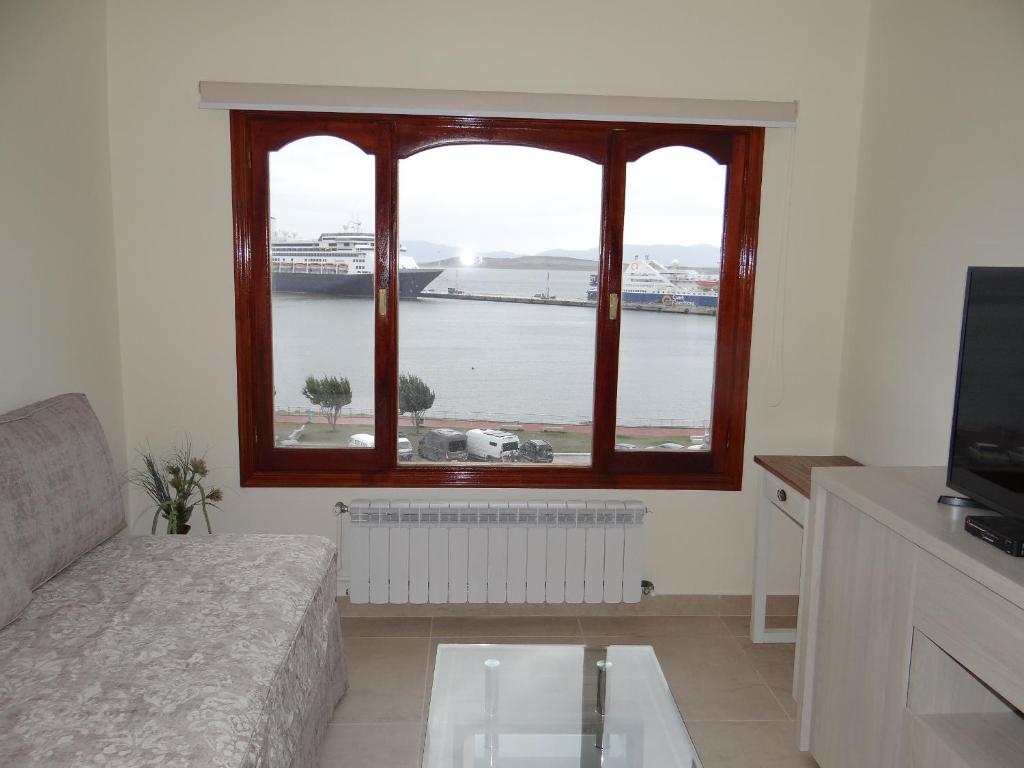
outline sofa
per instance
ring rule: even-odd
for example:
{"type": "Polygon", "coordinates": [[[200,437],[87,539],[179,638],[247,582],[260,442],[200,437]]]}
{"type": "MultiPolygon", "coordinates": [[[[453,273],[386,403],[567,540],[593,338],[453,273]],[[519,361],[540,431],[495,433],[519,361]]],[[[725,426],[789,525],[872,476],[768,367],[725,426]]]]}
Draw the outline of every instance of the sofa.
{"type": "Polygon", "coordinates": [[[0,767],[59,766],[234,768],[315,768],[330,716],[347,687],[336,598],[337,551],[329,540],[313,536],[263,535],[127,536],[119,483],[100,424],[83,394],[64,395],[0,416],[0,767]]]}

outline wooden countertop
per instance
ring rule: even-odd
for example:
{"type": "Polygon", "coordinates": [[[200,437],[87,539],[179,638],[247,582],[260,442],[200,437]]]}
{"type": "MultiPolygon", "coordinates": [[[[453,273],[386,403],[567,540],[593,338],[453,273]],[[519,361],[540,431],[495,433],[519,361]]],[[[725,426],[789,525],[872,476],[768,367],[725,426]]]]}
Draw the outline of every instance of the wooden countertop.
{"type": "Polygon", "coordinates": [[[809,498],[811,486],[811,470],[816,467],[862,466],[858,461],[846,456],[813,456],[791,455],[754,455],[754,461],[770,473],[776,476],[791,486],[805,497],[809,498]]]}

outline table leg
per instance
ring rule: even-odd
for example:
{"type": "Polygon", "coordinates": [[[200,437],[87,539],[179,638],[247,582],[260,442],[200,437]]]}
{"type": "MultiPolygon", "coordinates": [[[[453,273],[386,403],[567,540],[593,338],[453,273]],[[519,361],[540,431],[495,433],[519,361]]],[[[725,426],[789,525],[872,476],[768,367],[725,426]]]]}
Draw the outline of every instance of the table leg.
{"type": "Polygon", "coordinates": [[[795,642],[797,632],[787,629],[766,629],[766,616],[767,580],[771,549],[770,531],[774,507],[762,494],[758,497],[753,572],[752,598],[750,635],[752,643],[786,643],[795,642]]]}

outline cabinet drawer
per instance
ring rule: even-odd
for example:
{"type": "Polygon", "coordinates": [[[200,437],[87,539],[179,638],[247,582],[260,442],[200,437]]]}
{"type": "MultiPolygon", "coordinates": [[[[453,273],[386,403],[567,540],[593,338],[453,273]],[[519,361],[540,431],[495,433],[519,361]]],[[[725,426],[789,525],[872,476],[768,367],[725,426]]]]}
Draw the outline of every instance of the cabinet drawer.
{"type": "Polygon", "coordinates": [[[764,497],[803,527],[807,518],[809,507],[809,500],[790,485],[768,472],[762,472],[763,479],[761,491],[764,497]]]}
{"type": "Polygon", "coordinates": [[[913,620],[914,626],[987,685],[1019,709],[1024,708],[1024,667],[1021,663],[1021,639],[1024,635],[1024,611],[967,576],[924,552],[920,552],[913,606],[913,620]]]}
{"type": "Polygon", "coordinates": [[[1024,720],[1015,713],[962,713],[919,716],[906,712],[904,720],[904,731],[908,740],[907,749],[910,759],[910,768],[976,768],[980,766],[995,768],[1021,765],[1021,756],[1024,751],[1024,720]]]}

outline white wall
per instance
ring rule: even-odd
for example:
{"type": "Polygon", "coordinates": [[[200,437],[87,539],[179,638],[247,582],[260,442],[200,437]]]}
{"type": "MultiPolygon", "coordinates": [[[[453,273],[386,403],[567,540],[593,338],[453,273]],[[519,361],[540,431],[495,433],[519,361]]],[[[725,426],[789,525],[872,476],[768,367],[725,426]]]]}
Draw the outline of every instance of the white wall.
{"type": "MultiPolygon", "coordinates": [[[[856,173],[867,22],[867,0],[778,0],[599,2],[591,0],[508,3],[448,0],[428,4],[307,0],[297,3],[110,0],[108,11],[110,133],[128,445],[165,442],[185,431],[208,450],[229,491],[218,529],[334,533],[331,504],[358,496],[449,497],[456,491],[238,489],[228,115],[197,109],[199,79],[223,80],[801,101],[791,200],[785,197],[790,135],[773,132],[768,146],[752,357],[747,452],[829,452],[833,449],[844,301],[856,173]],[[788,247],[783,255],[782,223],[791,221],[788,247]]],[[[750,460],[743,493],[653,492],[543,492],[544,497],[640,497],[654,510],[647,539],[648,573],[663,593],[749,593],[754,503],[750,460]]],[[[796,592],[796,531],[786,535],[774,591],[796,592]]],[[[540,492],[466,492],[465,497],[531,497],[540,492]]]]}
{"type": "Polygon", "coordinates": [[[90,398],[104,426],[119,465],[125,461],[107,124],[105,7],[102,2],[9,0],[0,4],[0,322],[0,412],[67,391],[82,391],[90,398]]]}
{"type": "Polygon", "coordinates": [[[1024,4],[1017,0],[875,0],[872,8],[865,97],[864,122],[839,415],[838,448],[876,464],[946,464],[966,267],[970,265],[1024,265],[1024,31],[1024,4]]]}

